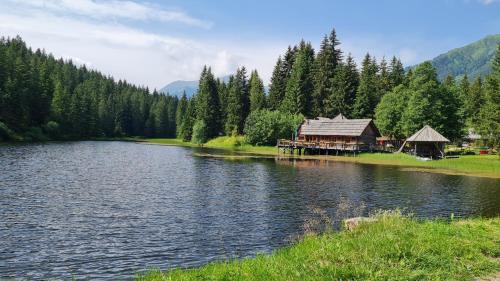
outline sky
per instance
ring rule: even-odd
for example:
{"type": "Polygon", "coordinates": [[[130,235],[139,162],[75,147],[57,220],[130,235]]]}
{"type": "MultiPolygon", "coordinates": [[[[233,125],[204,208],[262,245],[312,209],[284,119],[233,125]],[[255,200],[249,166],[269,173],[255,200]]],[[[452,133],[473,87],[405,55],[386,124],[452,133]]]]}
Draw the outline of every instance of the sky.
{"type": "Polygon", "coordinates": [[[199,0],[146,1],[132,0],[0,0],[0,36],[11,37],[19,35],[34,49],[44,49],[55,56],[70,59],[77,64],[86,66],[132,83],[158,89],[175,80],[197,80],[203,65],[209,65],[218,77],[233,73],[240,66],[245,66],[249,71],[256,68],[267,85],[278,56],[284,53],[288,45],[295,45],[302,39],[310,41],[317,50],[322,37],[335,28],[344,54],[351,53],[358,63],[367,52],[378,58],[398,56],[405,65],[412,65],[430,59],[453,48],[460,47],[482,38],[487,35],[500,33],[500,0],[378,0],[324,1],[316,0],[298,1],[256,0],[252,1],[220,0],[209,1],[199,0]]]}

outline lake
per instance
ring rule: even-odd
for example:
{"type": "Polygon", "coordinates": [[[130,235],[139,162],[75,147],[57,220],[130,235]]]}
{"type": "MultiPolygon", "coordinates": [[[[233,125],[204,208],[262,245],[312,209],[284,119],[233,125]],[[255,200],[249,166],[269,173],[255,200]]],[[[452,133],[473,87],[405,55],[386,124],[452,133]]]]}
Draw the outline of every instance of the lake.
{"type": "Polygon", "coordinates": [[[137,272],[153,267],[164,269],[179,267],[194,267],[216,260],[253,256],[258,253],[266,253],[285,245],[303,233],[305,224],[326,215],[335,221],[346,217],[369,213],[375,210],[400,208],[421,218],[473,216],[500,216],[500,180],[483,178],[404,171],[397,167],[313,160],[295,160],[272,158],[231,160],[193,155],[198,152],[209,153],[214,151],[178,147],[137,144],[129,142],[90,142],[77,142],[0,146],[0,279],[12,277],[42,278],[131,279],[137,272]]]}

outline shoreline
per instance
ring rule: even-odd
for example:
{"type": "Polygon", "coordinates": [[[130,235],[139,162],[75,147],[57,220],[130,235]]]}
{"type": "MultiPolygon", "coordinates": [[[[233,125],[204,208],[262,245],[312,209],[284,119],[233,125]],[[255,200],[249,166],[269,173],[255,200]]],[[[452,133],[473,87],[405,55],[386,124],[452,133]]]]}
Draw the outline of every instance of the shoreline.
{"type": "Polygon", "coordinates": [[[194,148],[205,148],[237,153],[236,155],[229,155],[209,153],[196,153],[195,156],[202,157],[208,157],[225,159],[272,158],[280,157],[292,159],[305,160],[317,160],[337,162],[347,162],[363,164],[382,165],[401,167],[401,171],[433,173],[441,174],[500,179],[500,159],[497,155],[479,156],[462,156],[456,159],[445,159],[433,161],[418,161],[412,156],[404,154],[376,153],[364,153],[354,156],[301,155],[278,154],[278,149],[275,147],[243,145],[239,147],[204,145],[203,147],[176,139],[143,139],[135,142],[141,144],[185,147],[194,148]],[[486,166],[486,171],[482,171],[478,169],[479,164],[486,166]],[[478,163],[466,163],[469,159],[473,162],[478,163]],[[453,168],[453,164],[460,164],[453,168]]]}
{"type": "Polygon", "coordinates": [[[359,223],[355,228],[350,230],[345,228],[340,231],[327,230],[323,233],[308,233],[291,245],[276,250],[269,254],[258,254],[253,257],[238,259],[230,259],[209,263],[200,267],[184,269],[180,268],[163,271],[159,269],[148,269],[137,274],[135,280],[197,280],[201,278],[209,280],[364,280],[488,280],[492,276],[497,276],[500,271],[500,261],[497,256],[500,228],[500,221],[498,217],[489,219],[479,218],[451,220],[435,219],[420,220],[393,212],[386,211],[374,215],[359,223]]]}

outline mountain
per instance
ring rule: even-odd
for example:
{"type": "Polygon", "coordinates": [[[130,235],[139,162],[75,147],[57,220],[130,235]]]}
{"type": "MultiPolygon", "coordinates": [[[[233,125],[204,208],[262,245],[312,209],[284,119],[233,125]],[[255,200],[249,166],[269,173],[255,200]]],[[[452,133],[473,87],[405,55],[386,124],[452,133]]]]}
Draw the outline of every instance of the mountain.
{"type": "Polygon", "coordinates": [[[466,74],[471,78],[487,75],[491,70],[491,63],[495,53],[497,45],[500,41],[500,34],[486,36],[485,38],[484,38],[463,47],[451,50],[432,59],[431,63],[436,69],[440,80],[443,80],[449,73],[455,77],[460,77],[466,74]]]}
{"type": "MultiPolygon", "coordinates": [[[[163,87],[159,90],[160,93],[169,94],[172,96],[176,96],[181,97],[184,91],[185,91],[187,96],[190,97],[194,95],[197,91],[198,89],[199,81],[198,80],[188,81],[181,80],[177,80],[177,81],[172,82],[163,87]]],[[[227,83],[229,80],[229,74],[228,76],[225,76],[218,78],[227,83]]]]}

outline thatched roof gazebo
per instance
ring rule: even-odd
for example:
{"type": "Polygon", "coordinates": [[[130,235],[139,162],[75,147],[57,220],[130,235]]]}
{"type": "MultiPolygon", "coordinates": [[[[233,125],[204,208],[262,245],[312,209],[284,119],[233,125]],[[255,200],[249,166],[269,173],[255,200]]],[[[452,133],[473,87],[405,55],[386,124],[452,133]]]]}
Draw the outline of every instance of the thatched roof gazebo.
{"type": "Polygon", "coordinates": [[[404,149],[405,145],[408,144],[411,150],[411,153],[417,156],[435,158],[442,158],[445,156],[444,149],[445,144],[450,142],[450,141],[428,125],[426,125],[412,136],[406,139],[405,143],[401,147],[400,151],[404,149]]]}

